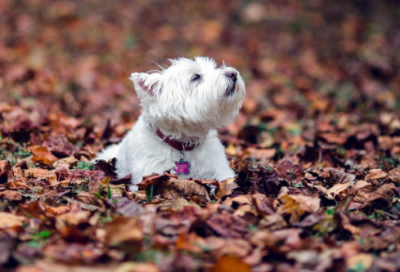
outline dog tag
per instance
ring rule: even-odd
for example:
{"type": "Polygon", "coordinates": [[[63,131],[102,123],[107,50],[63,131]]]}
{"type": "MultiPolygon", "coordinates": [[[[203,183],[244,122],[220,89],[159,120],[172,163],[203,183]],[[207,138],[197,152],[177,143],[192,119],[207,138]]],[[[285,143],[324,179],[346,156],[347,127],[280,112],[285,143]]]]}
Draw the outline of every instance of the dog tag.
{"type": "Polygon", "coordinates": [[[175,162],[176,168],[175,166],[175,171],[178,175],[180,174],[189,175],[190,171],[190,164],[189,162],[184,160],[185,159],[180,159],[180,161],[179,162],[175,162]]]}
{"type": "Polygon", "coordinates": [[[175,171],[178,176],[180,174],[189,175],[190,171],[190,162],[184,160],[184,153],[182,150],[180,153],[180,160],[175,162],[176,168],[175,166],[175,171]]]}

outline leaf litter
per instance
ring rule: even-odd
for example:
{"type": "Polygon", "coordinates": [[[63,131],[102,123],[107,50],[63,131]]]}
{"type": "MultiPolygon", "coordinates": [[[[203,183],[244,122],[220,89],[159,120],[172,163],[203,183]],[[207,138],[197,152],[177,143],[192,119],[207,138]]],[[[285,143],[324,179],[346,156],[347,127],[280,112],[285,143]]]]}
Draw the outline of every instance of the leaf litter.
{"type": "Polygon", "coordinates": [[[0,82],[0,271],[155,271],[399,271],[400,243],[400,123],[398,94],[399,78],[398,6],[390,1],[370,3],[319,1],[224,4],[214,1],[180,3],[178,10],[173,2],[155,6],[149,2],[59,1],[6,1],[1,5],[0,82]],[[115,171],[115,160],[90,163],[98,151],[121,140],[140,114],[140,105],[126,79],[126,72],[152,70],[151,61],[162,61],[176,55],[196,56],[200,54],[209,55],[239,69],[246,79],[247,96],[237,121],[218,132],[237,176],[219,183],[212,180],[190,179],[179,180],[168,172],[144,177],[137,191],[129,191],[130,176],[118,177],[115,171]],[[221,13],[230,15],[218,21],[221,13]],[[100,29],[96,23],[100,20],[104,23],[100,29]]]}

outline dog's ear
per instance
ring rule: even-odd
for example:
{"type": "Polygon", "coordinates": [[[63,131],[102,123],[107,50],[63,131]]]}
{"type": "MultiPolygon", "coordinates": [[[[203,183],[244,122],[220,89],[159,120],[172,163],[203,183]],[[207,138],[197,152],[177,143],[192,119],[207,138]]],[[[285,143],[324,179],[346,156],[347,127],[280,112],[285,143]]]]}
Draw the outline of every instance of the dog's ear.
{"type": "Polygon", "coordinates": [[[158,83],[158,75],[154,74],[140,73],[132,73],[130,77],[130,79],[134,84],[135,89],[140,97],[145,96],[153,96],[154,94],[155,89],[158,83]]]}

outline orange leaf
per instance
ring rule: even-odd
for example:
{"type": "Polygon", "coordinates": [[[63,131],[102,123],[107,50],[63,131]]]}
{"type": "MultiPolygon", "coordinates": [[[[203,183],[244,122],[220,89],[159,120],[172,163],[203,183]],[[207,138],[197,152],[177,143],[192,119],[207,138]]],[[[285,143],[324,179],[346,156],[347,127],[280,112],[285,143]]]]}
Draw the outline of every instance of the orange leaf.
{"type": "Polygon", "coordinates": [[[221,258],[220,258],[215,265],[211,270],[213,272],[251,272],[250,266],[239,259],[231,256],[226,256],[221,258]]]}
{"type": "Polygon", "coordinates": [[[40,146],[31,146],[30,148],[33,155],[32,160],[32,161],[44,164],[49,165],[55,162],[57,159],[47,148],[40,146]]]}

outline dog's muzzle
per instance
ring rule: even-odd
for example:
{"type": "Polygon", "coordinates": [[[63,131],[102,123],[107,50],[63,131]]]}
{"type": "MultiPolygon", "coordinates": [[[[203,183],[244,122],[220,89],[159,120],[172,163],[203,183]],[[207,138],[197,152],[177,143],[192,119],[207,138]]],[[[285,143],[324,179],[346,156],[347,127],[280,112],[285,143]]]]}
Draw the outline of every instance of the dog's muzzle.
{"type": "Polygon", "coordinates": [[[234,94],[237,80],[237,75],[239,74],[235,71],[230,71],[225,74],[229,79],[230,83],[228,87],[226,92],[226,96],[230,96],[234,94]]]}

